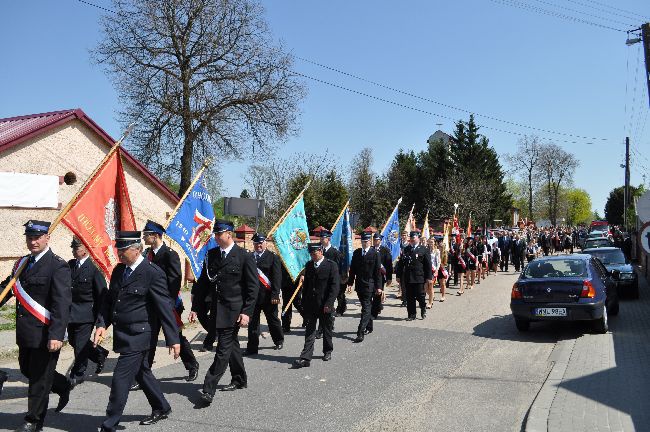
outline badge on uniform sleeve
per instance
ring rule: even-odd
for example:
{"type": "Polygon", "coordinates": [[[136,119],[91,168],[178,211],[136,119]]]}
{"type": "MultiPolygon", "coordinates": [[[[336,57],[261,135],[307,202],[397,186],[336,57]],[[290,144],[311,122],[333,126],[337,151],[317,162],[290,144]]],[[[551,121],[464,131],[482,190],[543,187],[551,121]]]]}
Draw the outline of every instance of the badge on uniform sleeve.
{"type": "Polygon", "coordinates": [[[418,257],[418,254],[416,252],[415,256],[417,260],[418,257]]]}

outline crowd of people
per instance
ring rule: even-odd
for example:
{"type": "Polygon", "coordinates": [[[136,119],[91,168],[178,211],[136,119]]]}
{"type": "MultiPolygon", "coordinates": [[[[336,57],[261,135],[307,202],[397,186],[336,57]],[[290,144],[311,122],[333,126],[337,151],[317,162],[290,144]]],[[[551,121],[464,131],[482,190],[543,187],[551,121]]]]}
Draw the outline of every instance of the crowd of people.
{"type": "MultiPolygon", "coordinates": [[[[234,391],[248,387],[244,356],[258,355],[261,316],[263,312],[276,350],[283,350],[285,335],[291,332],[294,307],[300,315],[305,332],[303,350],[293,363],[294,368],[310,367],[317,339],[323,339],[323,361],[332,360],[335,319],[347,313],[347,294],[354,290],[362,310],[354,343],[360,343],[375,330],[373,322],[382,313],[387,288],[395,279],[407,322],[417,319],[418,306],[421,320],[433,306],[438,285],[442,303],[453,284],[459,297],[498,271],[508,272],[511,264],[517,272],[537,256],[573,252],[579,236],[579,228],[548,228],[498,229],[467,236],[457,233],[423,239],[419,230],[402,233],[399,258],[394,263],[380,233],[361,233],[361,246],[354,251],[348,267],[345,256],[331,244],[332,233],[325,229],[320,232],[320,241],[308,244],[310,259],[296,280],[290,277],[279,256],[268,248],[267,237],[257,232],[253,238],[254,251],[245,250],[234,242],[234,227],[231,221],[216,220],[213,235],[218,247],[208,251],[200,276],[192,288],[190,322],[199,322],[206,332],[201,351],[216,351],[199,392],[203,406],[211,405],[222,377],[229,368],[232,380],[220,391],[234,391]],[[246,327],[249,338],[245,350],[240,349],[239,331],[246,327]],[[285,312],[280,316],[280,304],[285,312]]],[[[25,432],[42,430],[51,391],[59,396],[56,412],[66,408],[72,389],[84,381],[89,360],[97,364],[95,374],[103,371],[108,351],[100,345],[113,325],[113,349],[119,356],[113,374],[105,421],[99,426],[99,431],[116,431],[130,391],[143,390],[153,411],[139,423],[146,426],[168,418],[172,410],[151,370],[161,329],[171,355],[181,358],[190,383],[199,377],[199,365],[182,330],[181,266],[178,254],[163,242],[164,227],[149,220],[142,231],[117,231],[116,246],[120,263],[113,269],[108,286],[82,243],[75,239],[71,245],[73,260],[66,262],[49,249],[49,222],[30,220],[25,225],[26,244],[29,254],[17,261],[11,276],[19,275],[11,293],[16,299],[16,332],[21,373],[29,380],[28,407],[24,425],[15,430],[25,432]],[[66,335],[76,357],[68,377],[56,372],[56,363],[66,335]]],[[[8,376],[0,370],[0,390],[8,376]]]]}

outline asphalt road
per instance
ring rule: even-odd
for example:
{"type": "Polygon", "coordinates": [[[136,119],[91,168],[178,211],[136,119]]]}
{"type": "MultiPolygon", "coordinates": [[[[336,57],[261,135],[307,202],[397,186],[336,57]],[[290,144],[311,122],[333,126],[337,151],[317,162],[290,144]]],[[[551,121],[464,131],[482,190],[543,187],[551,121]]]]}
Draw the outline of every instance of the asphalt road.
{"type": "MultiPolygon", "coordinates": [[[[121,425],[132,431],[295,431],[316,430],[339,431],[431,431],[520,431],[528,409],[549,372],[549,357],[557,340],[567,330],[551,326],[521,334],[516,331],[508,306],[510,290],[517,274],[498,273],[459,297],[453,288],[445,303],[436,302],[425,320],[405,322],[406,312],[391,295],[373,333],[361,344],[352,344],[358,322],[357,304],[353,303],[347,316],[336,320],[333,359],[327,363],[320,360],[321,342],[317,341],[315,357],[310,368],[296,370],[289,368],[302,349],[304,331],[297,329],[287,336],[283,351],[273,351],[270,338],[261,340],[260,355],[245,361],[249,378],[248,389],[217,394],[209,408],[196,408],[203,376],[213,357],[208,353],[197,353],[201,365],[200,378],[194,384],[183,381],[185,370],[180,363],[164,365],[166,353],[161,347],[153,370],[174,410],[169,419],[152,426],[139,426],[137,422],[151,411],[142,392],[131,393],[121,425]]],[[[73,391],[69,405],[62,413],[48,412],[45,431],[91,432],[101,423],[107,405],[113,360],[108,360],[105,374],[91,378],[73,391]]],[[[24,384],[7,382],[5,395],[0,396],[0,431],[12,430],[21,424],[26,404],[24,384]]],[[[230,377],[227,371],[221,384],[228,384],[230,377]]],[[[49,406],[56,405],[58,397],[53,395],[49,406]]],[[[202,333],[193,344],[198,349],[202,333]]],[[[59,369],[64,371],[68,364],[61,364],[59,369]]],[[[10,369],[13,378],[18,372],[10,369]]]]}

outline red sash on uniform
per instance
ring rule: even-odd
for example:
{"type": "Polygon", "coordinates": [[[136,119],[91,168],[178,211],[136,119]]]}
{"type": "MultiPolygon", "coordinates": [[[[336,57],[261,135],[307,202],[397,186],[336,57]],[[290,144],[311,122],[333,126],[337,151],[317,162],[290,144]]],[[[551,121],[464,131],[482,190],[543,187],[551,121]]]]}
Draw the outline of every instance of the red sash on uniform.
{"type": "Polygon", "coordinates": [[[468,254],[470,258],[474,263],[475,265],[477,262],[477,258],[469,251],[467,251],[467,255],[468,254]]]}
{"type": "Polygon", "coordinates": [[[458,261],[461,267],[465,270],[466,268],[466,264],[464,260],[461,255],[458,255],[458,261]]]}
{"type": "Polygon", "coordinates": [[[265,289],[270,290],[271,290],[271,283],[268,277],[258,268],[257,270],[258,274],[258,279],[265,289]]]}
{"type": "MultiPolygon", "coordinates": [[[[19,279],[16,279],[13,289],[13,294],[22,306],[28,311],[37,319],[46,325],[50,325],[51,312],[33,299],[23,288],[19,279]]],[[[24,264],[30,257],[24,257],[18,261],[14,269],[14,272],[24,264]]]]}

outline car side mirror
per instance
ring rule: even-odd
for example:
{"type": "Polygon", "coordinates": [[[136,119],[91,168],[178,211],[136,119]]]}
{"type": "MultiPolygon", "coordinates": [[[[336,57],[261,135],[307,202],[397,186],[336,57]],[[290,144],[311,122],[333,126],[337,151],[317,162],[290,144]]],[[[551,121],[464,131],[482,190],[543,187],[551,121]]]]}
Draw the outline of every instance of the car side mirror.
{"type": "Polygon", "coordinates": [[[618,270],[612,270],[611,273],[612,278],[615,279],[619,279],[620,277],[620,271],[618,270]]]}

